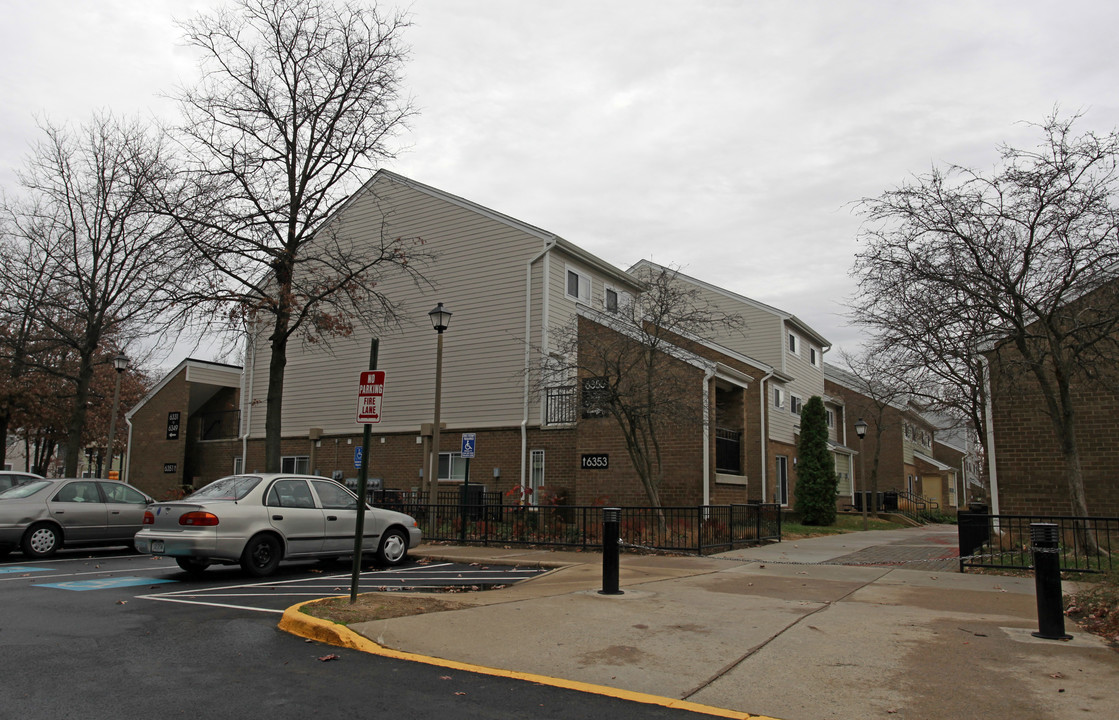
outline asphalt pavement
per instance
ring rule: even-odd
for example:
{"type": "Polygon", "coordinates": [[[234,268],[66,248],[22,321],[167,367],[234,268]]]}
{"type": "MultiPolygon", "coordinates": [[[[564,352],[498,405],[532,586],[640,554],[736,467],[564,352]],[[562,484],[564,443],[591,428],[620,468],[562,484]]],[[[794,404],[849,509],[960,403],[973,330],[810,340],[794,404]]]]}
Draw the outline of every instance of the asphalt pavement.
{"type": "Polygon", "coordinates": [[[1053,718],[1114,717],[1119,703],[1119,653],[1069,622],[1070,641],[1041,640],[1030,635],[1039,628],[1033,579],[957,572],[955,527],[936,526],[795,540],[703,558],[622,554],[619,595],[602,595],[602,558],[600,554],[499,547],[422,546],[413,554],[485,568],[491,564],[551,568],[547,573],[508,588],[453,596],[470,608],[338,627],[309,617],[291,608],[280,625],[289,632],[379,654],[729,717],[770,717],[788,720],[831,718],[1053,718]]]}

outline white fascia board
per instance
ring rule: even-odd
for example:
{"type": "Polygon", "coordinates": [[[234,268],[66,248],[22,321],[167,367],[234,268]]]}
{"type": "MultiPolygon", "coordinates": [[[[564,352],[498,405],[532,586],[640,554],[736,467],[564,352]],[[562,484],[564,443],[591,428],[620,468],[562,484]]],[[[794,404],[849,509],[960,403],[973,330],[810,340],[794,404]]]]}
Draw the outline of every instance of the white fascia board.
{"type": "MultiPolygon", "coordinates": [[[[131,419],[135,413],[157,394],[175,377],[181,372],[192,367],[213,369],[217,368],[235,371],[238,378],[243,371],[243,367],[221,363],[186,358],[160,380],[138,403],[125,413],[126,418],[131,419]]],[[[239,387],[238,382],[228,387],[239,387]]]]}
{"type": "Polygon", "coordinates": [[[715,377],[735,385],[746,388],[751,383],[755,381],[754,377],[721,363],[714,363],[715,369],[715,377]]]}
{"type": "Polygon", "coordinates": [[[949,470],[957,470],[954,467],[946,464],[922,453],[914,451],[914,457],[933,466],[942,471],[949,470]]]}

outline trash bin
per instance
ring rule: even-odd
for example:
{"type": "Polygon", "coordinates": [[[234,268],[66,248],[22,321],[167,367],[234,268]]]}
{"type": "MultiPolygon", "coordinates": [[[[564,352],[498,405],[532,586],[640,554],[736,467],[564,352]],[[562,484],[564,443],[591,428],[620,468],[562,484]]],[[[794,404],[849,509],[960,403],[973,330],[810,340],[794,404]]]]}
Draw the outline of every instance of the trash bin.
{"type": "Polygon", "coordinates": [[[968,557],[990,542],[990,517],[984,504],[972,503],[967,511],[958,511],[958,524],[959,554],[961,558],[968,557]]]}
{"type": "Polygon", "coordinates": [[[881,494],[881,507],[886,512],[897,512],[899,508],[899,493],[896,491],[886,491],[881,494]]]}

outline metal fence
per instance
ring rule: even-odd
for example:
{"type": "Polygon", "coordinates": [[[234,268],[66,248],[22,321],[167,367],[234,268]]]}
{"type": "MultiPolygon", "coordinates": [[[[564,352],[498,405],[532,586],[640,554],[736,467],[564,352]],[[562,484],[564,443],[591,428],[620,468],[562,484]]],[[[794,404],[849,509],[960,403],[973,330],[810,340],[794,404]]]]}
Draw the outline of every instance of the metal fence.
{"type": "MultiPolygon", "coordinates": [[[[502,504],[502,494],[485,492],[474,502],[464,502],[440,492],[436,503],[424,503],[419,493],[399,493],[391,497],[373,495],[373,505],[407,512],[417,519],[426,540],[489,545],[513,544],[582,549],[601,548],[603,507],[562,505],[535,506],[502,504]]],[[[781,507],[775,504],[739,504],[692,507],[621,507],[620,538],[623,548],[685,552],[700,555],[724,551],[744,546],[781,540],[781,507]]]]}
{"type": "Polygon", "coordinates": [[[967,568],[988,568],[1029,570],[1033,568],[1033,555],[1031,547],[1030,525],[1034,523],[1052,523],[1058,525],[1060,566],[1061,572],[1097,573],[1119,570],[1119,518],[1095,517],[1076,517],[1041,515],[991,515],[981,511],[961,511],[958,516],[959,530],[960,571],[965,572],[967,568]]]}

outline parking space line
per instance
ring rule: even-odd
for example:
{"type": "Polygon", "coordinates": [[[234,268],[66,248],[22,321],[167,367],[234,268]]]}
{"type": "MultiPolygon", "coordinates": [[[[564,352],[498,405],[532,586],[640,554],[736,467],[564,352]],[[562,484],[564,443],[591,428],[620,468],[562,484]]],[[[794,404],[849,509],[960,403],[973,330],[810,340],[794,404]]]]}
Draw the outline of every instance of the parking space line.
{"type": "Polygon", "coordinates": [[[165,602],[213,607],[218,607],[239,610],[248,610],[267,613],[278,614],[283,614],[284,610],[280,609],[263,608],[251,606],[195,601],[169,597],[162,595],[144,595],[142,596],[137,596],[137,599],[146,599],[165,602]]]}

